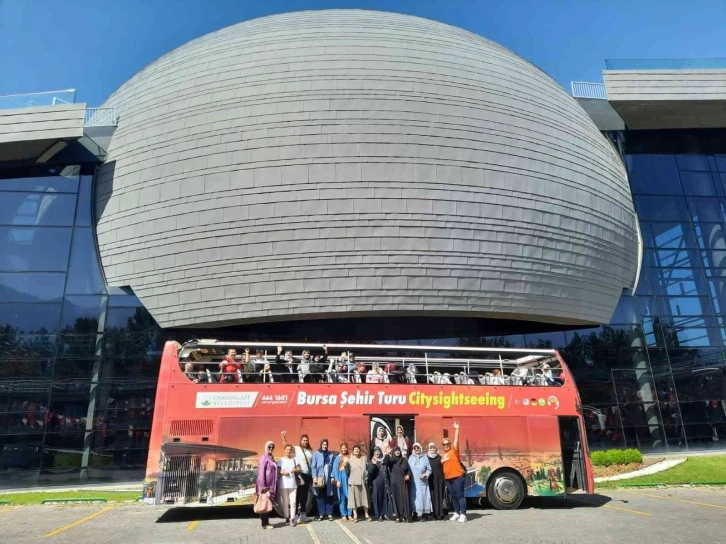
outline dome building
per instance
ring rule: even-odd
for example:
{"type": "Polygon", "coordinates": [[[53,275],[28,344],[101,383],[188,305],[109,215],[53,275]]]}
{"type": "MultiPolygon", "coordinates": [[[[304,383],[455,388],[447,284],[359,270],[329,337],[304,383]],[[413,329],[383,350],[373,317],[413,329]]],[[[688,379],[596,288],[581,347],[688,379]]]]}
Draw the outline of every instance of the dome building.
{"type": "Polygon", "coordinates": [[[443,317],[575,325],[607,323],[624,288],[633,287],[638,263],[638,239],[633,204],[622,159],[575,100],[544,72],[500,45],[459,28],[412,16],[361,10],[293,12],[252,20],[203,36],[154,61],[114,92],[104,105],[115,107],[120,120],[96,183],[97,237],[107,283],[131,287],[162,328],[208,328],[279,321],[339,318],[443,317]]]}

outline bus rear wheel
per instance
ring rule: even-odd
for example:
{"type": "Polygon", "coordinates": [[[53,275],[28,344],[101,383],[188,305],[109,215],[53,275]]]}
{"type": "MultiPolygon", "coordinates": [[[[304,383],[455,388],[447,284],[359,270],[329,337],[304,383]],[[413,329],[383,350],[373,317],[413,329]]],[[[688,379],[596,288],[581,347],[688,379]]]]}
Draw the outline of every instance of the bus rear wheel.
{"type": "Polygon", "coordinates": [[[525,493],[524,486],[518,474],[510,470],[504,470],[494,474],[489,480],[487,488],[487,500],[495,509],[502,510],[512,510],[518,508],[521,504],[524,498],[525,493]]]}

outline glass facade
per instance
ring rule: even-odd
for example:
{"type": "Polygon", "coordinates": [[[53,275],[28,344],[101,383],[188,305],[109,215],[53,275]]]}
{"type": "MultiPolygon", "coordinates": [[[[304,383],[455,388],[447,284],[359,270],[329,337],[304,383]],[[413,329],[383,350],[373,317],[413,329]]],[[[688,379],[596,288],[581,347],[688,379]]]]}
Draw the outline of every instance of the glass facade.
{"type": "MultiPolygon", "coordinates": [[[[583,403],[595,409],[587,411],[589,444],[592,448],[635,447],[645,451],[681,451],[726,448],[726,361],[724,357],[726,304],[726,136],[720,139],[722,154],[698,154],[692,133],[681,133],[688,154],[658,154],[663,139],[655,130],[650,142],[646,131],[640,131],[635,152],[629,154],[626,131],[625,159],[643,240],[643,264],[635,293],[624,294],[609,324],[593,329],[534,335],[530,334],[477,339],[492,345],[503,345],[559,348],[574,373],[583,403]]],[[[669,134],[669,147],[674,147],[679,135],[669,134]]],[[[708,141],[709,148],[717,147],[711,134],[708,141]]]]}
{"type": "Polygon", "coordinates": [[[644,451],[683,451],[726,447],[726,322],[726,134],[708,134],[708,150],[699,155],[698,138],[687,132],[683,152],[678,155],[678,138],[669,130],[666,154],[660,152],[662,136],[648,141],[647,131],[640,131],[629,147],[626,131],[624,151],[644,246],[643,263],[636,291],[622,296],[610,324],[591,329],[552,331],[542,324],[455,319],[435,323],[397,318],[372,322],[370,318],[314,322],[270,323],[213,331],[162,331],[130,290],[106,286],[98,258],[92,219],[93,164],[0,169],[0,487],[136,480],[143,478],[152,418],[159,361],[164,341],[171,338],[181,342],[197,336],[225,339],[305,339],[355,341],[382,339],[381,329],[400,331],[393,342],[560,348],[574,373],[587,411],[589,441],[592,448],[637,447],[644,451]]]}
{"type": "Polygon", "coordinates": [[[0,487],[96,481],[140,479],[143,474],[150,431],[158,363],[163,341],[158,327],[133,294],[122,289],[106,288],[99,263],[91,218],[94,165],[65,165],[16,169],[0,169],[0,375],[0,487]]]}

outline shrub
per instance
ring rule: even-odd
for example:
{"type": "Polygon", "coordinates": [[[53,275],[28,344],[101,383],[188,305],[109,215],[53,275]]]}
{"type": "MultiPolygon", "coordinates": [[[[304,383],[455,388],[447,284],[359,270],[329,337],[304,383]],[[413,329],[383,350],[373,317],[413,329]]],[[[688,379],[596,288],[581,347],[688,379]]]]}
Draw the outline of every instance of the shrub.
{"type": "Polygon", "coordinates": [[[643,459],[642,454],[639,450],[630,448],[632,449],[613,449],[605,451],[594,451],[591,455],[591,461],[594,466],[605,466],[620,465],[637,464],[642,463],[643,459]]]}

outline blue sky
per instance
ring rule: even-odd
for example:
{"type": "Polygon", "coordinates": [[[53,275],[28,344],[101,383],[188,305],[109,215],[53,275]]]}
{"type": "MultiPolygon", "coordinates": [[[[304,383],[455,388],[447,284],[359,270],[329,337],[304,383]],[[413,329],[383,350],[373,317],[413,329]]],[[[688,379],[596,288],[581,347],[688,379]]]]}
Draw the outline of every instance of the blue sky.
{"type": "Polygon", "coordinates": [[[160,56],[194,38],[223,27],[256,17],[293,10],[332,8],[361,8],[393,11],[426,17],[462,27],[498,42],[539,66],[568,88],[570,80],[600,81],[605,58],[726,58],[726,0],[468,0],[350,0],[346,2],[324,0],[0,0],[0,95],[5,94],[69,88],[78,88],[78,100],[97,107],[115,89],[135,73],[160,56]]]}

